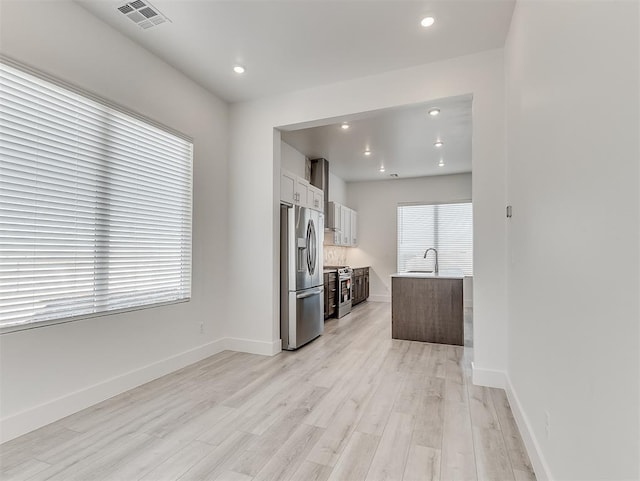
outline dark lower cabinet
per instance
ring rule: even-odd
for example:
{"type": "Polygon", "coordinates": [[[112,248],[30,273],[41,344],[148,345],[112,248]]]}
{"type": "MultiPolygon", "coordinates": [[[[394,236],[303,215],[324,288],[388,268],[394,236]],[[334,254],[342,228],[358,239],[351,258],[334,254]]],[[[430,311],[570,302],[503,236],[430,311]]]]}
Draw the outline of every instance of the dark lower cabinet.
{"type": "Polygon", "coordinates": [[[353,269],[353,274],[352,281],[353,291],[352,295],[353,295],[352,305],[354,306],[361,302],[365,301],[369,295],[369,270],[368,266],[363,268],[357,268],[353,269]]]}
{"type": "Polygon", "coordinates": [[[336,297],[337,285],[337,272],[329,272],[324,274],[324,319],[334,316],[336,314],[337,306],[336,297]]]}

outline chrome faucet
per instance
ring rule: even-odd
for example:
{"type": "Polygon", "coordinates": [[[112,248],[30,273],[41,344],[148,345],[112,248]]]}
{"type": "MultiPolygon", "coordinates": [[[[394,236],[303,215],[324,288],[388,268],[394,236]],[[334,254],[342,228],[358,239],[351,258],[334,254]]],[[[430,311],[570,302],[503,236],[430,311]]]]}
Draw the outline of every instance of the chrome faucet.
{"type": "Polygon", "coordinates": [[[425,260],[429,251],[433,251],[435,255],[435,262],[434,273],[436,273],[437,274],[439,270],[438,265],[438,253],[436,249],[434,248],[429,248],[425,251],[424,256],[424,258],[425,260]]]}

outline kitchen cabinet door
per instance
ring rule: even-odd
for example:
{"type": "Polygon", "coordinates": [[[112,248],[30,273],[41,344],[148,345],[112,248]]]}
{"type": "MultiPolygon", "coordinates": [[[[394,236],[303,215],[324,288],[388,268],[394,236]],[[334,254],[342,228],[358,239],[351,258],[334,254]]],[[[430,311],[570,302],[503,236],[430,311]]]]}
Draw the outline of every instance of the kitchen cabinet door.
{"type": "Polygon", "coordinates": [[[290,205],[294,205],[296,203],[295,198],[295,189],[297,176],[283,169],[281,170],[280,189],[280,201],[290,205]]]}
{"type": "MultiPolygon", "coordinates": [[[[310,185],[308,181],[299,177],[296,177],[295,190],[294,195],[294,199],[296,204],[304,207],[311,207],[312,203],[309,199],[310,191],[310,185]]],[[[313,198],[311,193],[311,199],[313,198]]]]}
{"type": "Polygon", "coordinates": [[[347,246],[351,246],[351,209],[344,206],[341,207],[342,229],[341,228],[342,236],[342,245],[347,246]]]}
{"type": "Polygon", "coordinates": [[[358,226],[357,222],[358,216],[357,212],[353,210],[350,210],[351,214],[350,221],[351,243],[350,245],[355,246],[359,245],[358,244],[358,226]]]}
{"type": "Polygon", "coordinates": [[[327,212],[328,217],[326,221],[327,225],[327,228],[334,230],[341,231],[341,204],[334,202],[329,202],[329,209],[328,214],[327,212]]]}
{"type": "Polygon", "coordinates": [[[363,276],[364,291],[363,296],[365,301],[369,296],[369,268],[366,268],[365,271],[364,278],[363,276]]]}
{"type": "Polygon", "coordinates": [[[334,316],[336,311],[336,302],[337,280],[337,276],[336,272],[331,272],[325,275],[325,297],[326,301],[325,310],[325,319],[334,316]]]}
{"type": "Polygon", "coordinates": [[[326,320],[329,316],[329,276],[328,272],[323,274],[324,294],[324,319],[326,320]]]}
{"type": "Polygon", "coordinates": [[[353,298],[352,303],[355,307],[360,301],[360,285],[361,277],[358,273],[358,269],[353,270],[353,298]]]}
{"type": "Polygon", "coordinates": [[[324,208],[324,194],[322,190],[310,184],[309,189],[309,204],[310,208],[318,211],[323,212],[324,208]]]}

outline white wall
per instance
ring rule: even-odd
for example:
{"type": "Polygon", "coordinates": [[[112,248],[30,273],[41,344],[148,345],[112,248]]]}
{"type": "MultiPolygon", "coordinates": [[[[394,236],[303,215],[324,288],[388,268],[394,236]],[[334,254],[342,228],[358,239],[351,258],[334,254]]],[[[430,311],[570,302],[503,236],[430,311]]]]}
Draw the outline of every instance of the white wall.
{"type": "Polygon", "coordinates": [[[228,204],[227,181],[227,106],[178,72],[100,21],[73,2],[2,1],[0,21],[0,46],[2,53],[138,112],[192,137],[194,141],[193,278],[191,302],[0,335],[0,410],[2,439],[8,439],[207,356],[220,349],[218,341],[225,335],[223,321],[226,316],[225,276],[228,250],[226,232],[228,204]],[[200,322],[204,324],[204,334],[200,334],[200,322]]]}
{"type": "Polygon", "coordinates": [[[472,174],[447,175],[417,178],[352,183],[348,184],[347,193],[348,205],[358,212],[358,225],[359,247],[347,249],[347,263],[352,266],[370,266],[370,300],[379,301],[389,301],[391,292],[391,274],[397,272],[397,207],[399,203],[418,202],[428,203],[467,200],[472,199],[472,174]]]}
{"type": "Polygon", "coordinates": [[[304,179],[305,177],[305,167],[306,159],[305,155],[300,152],[290,145],[282,141],[281,144],[281,168],[285,169],[298,176],[304,179]]]}
{"type": "Polygon", "coordinates": [[[518,2],[506,48],[508,97],[508,197],[514,212],[508,225],[509,351],[509,376],[517,410],[528,424],[525,430],[540,480],[638,480],[639,444],[639,234],[639,14],[637,2],[518,2]],[[545,430],[545,410],[550,416],[550,435],[545,430]]]}
{"type": "Polygon", "coordinates": [[[347,205],[347,185],[345,181],[341,178],[330,172],[329,177],[329,200],[335,202],[339,203],[343,205],[347,205]]]}
{"type": "Polygon", "coordinates": [[[231,307],[229,314],[232,337],[246,339],[253,347],[276,352],[279,348],[278,293],[278,203],[280,134],[273,128],[307,122],[306,127],[318,125],[322,119],[465,94],[473,94],[473,181],[474,217],[477,226],[474,230],[474,306],[476,375],[488,374],[484,382],[493,381],[492,373],[506,371],[506,275],[505,248],[504,77],[502,49],[439,62],[233,105],[230,114],[230,262],[234,267],[229,278],[231,307]],[[248,291],[252,295],[252,303],[243,302],[248,291]],[[255,255],[245,256],[250,248],[255,255]]]}

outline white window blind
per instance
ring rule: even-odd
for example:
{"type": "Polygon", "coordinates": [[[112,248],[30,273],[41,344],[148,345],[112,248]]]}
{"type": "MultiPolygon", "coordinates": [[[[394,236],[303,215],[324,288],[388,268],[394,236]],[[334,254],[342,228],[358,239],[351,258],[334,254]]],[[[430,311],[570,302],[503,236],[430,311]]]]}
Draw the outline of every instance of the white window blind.
{"type": "Polygon", "coordinates": [[[397,232],[398,236],[397,245],[397,252],[398,272],[406,272],[412,270],[433,270],[435,261],[433,252],[429,253],[426,260],[423,253],[430,247],[436,248],[438,253],[439,270],[452,269],[462,270],[464,274],[469,276],[473,275],[473,234],[472,203],[455,203],[453,204],[417,205],[402,205],[397,207],[397,232]]]}
{"type": "Polygon", "coordinates": [[[59,320],[188,299],[191,288],[191,241],[192,143],[180,137],[102,103],[4,63],[0,63],[0,327],[6,328],[44,321],[59,320]]]}

